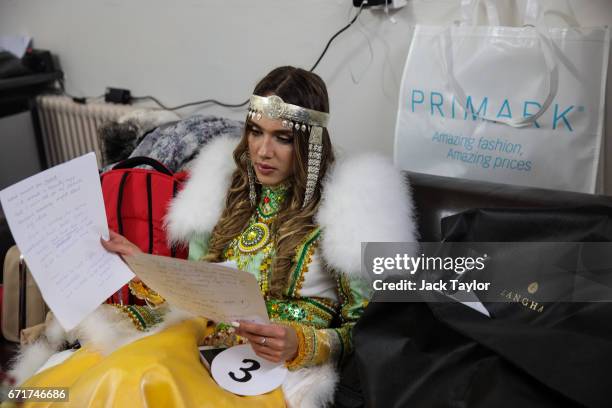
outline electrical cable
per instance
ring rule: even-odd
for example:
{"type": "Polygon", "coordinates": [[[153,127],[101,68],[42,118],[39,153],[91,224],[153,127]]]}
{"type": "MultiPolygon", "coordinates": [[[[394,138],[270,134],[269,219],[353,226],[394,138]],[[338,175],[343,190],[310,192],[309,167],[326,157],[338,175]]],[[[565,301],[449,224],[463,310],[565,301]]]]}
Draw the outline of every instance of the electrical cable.
{"type": "MultiPolygon", "coordinates": [[[[363,34],[367,42],[369,51],[369,61],[365,69],[363,69],[361,74],[359,78],[355,75],[352,65],[349,61],[348,66],[352,82],[357,86],[365,76],[370,67],[374,60],[374,49],[371,41],[369,37],[369,33],[365,30],[365,26],[362,21],[359,21],[356,29],[363,34]]],[[[349,21],[350,19],[350,13],[349,15],[349,21]]]]}
{"type": "MultiPolygon", "coordinates": [[[[240,104],[230,104],[221,102],[214,99],[209,99],[187,103],[170,108],[166,106],[153,96],[147,95],[149,96],[136,97],[132,97],[132,100],[141,100],[148,99],[154,102],[163,109],[170,111],[178,110],[186,107],[200,105],[208,103],[213,103],[220,106],[234,108],[243,107],[249,103],[248,99],[240,104]]],[[[354,18],[345,26],[337,32],[330,38],[321,54],[313,66],[309,71],[313,72],[320,62],[328,50],[331,44],[340,34],[348,29],[351,25],[355,23],[363,10],[364,6],[368,4],[367,0],[362,2],[358,11],[354,18]]]]}
{"type": "Polygon", "coordinates": [[[152,96],[148,95],[147,96],[135,97],[130,98],[133,100],[143,100],[147,99],[152,101],[165,110],[172,111],[181,109],[186,107],[205,104],[208,103],[213,103],[220,106],[231,108],[236,108],[244,106],[248,104],[249,100],[239,104],[230,104],[221,102],[214,99],[209,99],[187,103],[173,107],[167,107],[156,98],[152,96]]]}
{"type": "MultiPolygon", "coordinates": [[[[220,106],[234,108],[243,107],[249,103],[248,99],[242,103],[238,104],[230,104],[221,102],[214,99],[209,99],[187,103],[173,107],[168,107],[166,106],[153,96],[147,95],[148,96],[136,97],[132,97],[132,100],[143,100],[147,99],[152,101],[163,109],[170,111],[178,110],[186,107],[200,105],[208,103],[213,103],[220,106]]],[[[354,18],[344,27],[334,34],[329,40],[323,51],[313,66],[309,71],[313,72],[320,62],[328,50],[331,44],[340,34],[348,29],[358,18],[367,2],[367,0],[362,2],[358,11],[354,18]]]]}
{"type": "Polygon", "coordinates": [[[353,19],[344,27],[337,32],[331,37],[323,51],[313,66],[309,71],[313,72],[320,62],[326,53],[329,47],[334,40],[336,38],[343,32],[347,30],[359,17],[364,7],[368,3],[367,1],[363,1],[360,6],[359,10],[353,19]]]}
{"type": "MultiPolygon", "coordinates": [[[[145,96],[131,97],[131,101],[146,100],[151,100],[164,110],[173,111],[185,108],[191,106],[201,105],[211,103],[221,106],[231,108],[237,108],[245,106],[249,103],[249,99],[240,104],[230,104],[221,102],[215,99],[209,99],[187,103],[173,107],[168,107],[166,106],[156,98],[150,95],[145,96]]],[[[360,15],[365,5],[367,5],[368,1],[364,0],[361,4],[357,13],[353,19],[345,26],[337,32],[330,38],[322,52],[315,63],[309,71],[309,72],[313,72],[325,55],[331,44],[339,35],[345,31],[352,25],[353,25],[360,15]]],[[[96,97],[84,97],[80,98],[71,95],[65,91],[63,79],[60,79],[61,90],[63,94],[73,99],[74,102],[85,104],[88,99],[98,99],[104,96],[103,95],[96,97]]]]}
{"type": "Polygon", "coordinates": [[[77,97],[68,93],[65,89],[64,78],[59,78],[58,81],[60,85],[60,88],[61,94],[66,96],[70,98],[76,103],[82,104],[86,104],[88,100],[91,100],[100,99],[105,95],[101,95],[96,97],[84,96],[86,97],[77,97]]]}

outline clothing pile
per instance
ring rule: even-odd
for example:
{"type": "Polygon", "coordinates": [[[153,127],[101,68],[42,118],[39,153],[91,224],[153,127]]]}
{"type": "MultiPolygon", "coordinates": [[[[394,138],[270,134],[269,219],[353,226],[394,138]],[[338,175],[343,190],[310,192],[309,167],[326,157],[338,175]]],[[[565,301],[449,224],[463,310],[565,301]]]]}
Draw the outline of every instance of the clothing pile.
{"type": "Polygon", "coordinates": [[[172,119],[173,117],[154,112],[145,118],[141,116],[122,118],[118,121],[105,124],[99,130],[100,142],[103,154],[104,171],[108,170],[117,162],[130,157],[144,156],[152,158],[162,163],[173,172],[182,171],[196,157],[202,146],[212,139],[222,135],[233,136],[240,136],[244,125],[243,122],[211,115],[197,115],[177,121],[172,119]],[[155,115],[155,120],[151,121],[151,115],[155,115]]]}

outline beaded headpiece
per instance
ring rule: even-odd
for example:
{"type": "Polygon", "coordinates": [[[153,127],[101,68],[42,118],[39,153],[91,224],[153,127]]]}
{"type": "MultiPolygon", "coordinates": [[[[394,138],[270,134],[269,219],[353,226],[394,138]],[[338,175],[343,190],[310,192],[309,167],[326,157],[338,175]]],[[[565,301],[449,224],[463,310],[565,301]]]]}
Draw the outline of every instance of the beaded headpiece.
{"type": "MultiPolygon", "coordinates": [[[[285,103],[280,96],[274,95],[263,97],[256,95],[251,95],[250,100],[248,118],[260,120],[263,114],[272,119],[282,119],[282,126],[288,129],[300,130],[303,132],[309,131],[309,138],[307,180],[306,189],[303,204],[304,207],[311,201],[318,183],[319,173],[322,156],[322,149],[323,128],[327,126],[329,119],[329,114],[324,112],[304,108],[296,105],[285,103]]],[[[253,171],[249,164],[248,173],[250,190],[249,195],[251,203],[256,206],[256,196],[253,171]]]]}

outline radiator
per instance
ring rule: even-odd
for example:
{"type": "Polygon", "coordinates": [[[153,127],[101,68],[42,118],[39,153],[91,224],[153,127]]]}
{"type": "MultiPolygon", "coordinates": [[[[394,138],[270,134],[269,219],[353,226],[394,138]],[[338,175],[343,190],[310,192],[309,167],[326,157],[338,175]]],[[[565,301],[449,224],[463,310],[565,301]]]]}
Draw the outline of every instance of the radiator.
{"type": "Polygon", "coordinates": [[[79,156],[88,152],[95,151],[99,166],[101,162],[101,155],[97,132],[97,128],[104,122],[115,120],[122,115],[136,109],[136,107],[103,103],[94,103],[80,104],[73,102],[70,97],[51,95],[45,95],[37,97],[37,105],[46,159],[49,166],[58,164],[79,156]]]}

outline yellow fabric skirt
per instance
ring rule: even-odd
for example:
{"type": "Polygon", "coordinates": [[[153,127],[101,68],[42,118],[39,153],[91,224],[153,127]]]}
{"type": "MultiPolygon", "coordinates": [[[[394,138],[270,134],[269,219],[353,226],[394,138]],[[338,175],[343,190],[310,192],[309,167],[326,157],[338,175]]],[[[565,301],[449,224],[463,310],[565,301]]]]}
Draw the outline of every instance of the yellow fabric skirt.
{"type": "Polygon", "coordinates": [[[201,362],[197,347],[212,328],[207,328],[205,319],[193,319],[172,326],[158,333],[133,342],[118,349],[106,357],[85,348],[78,350],[64,362],[48,369],[30,378],[22,387],[67,387],[69,391],[69,401],[64,403],[27,403],[25,407],[158,407],[162,408],[175,407],[179,408],[202,407],[285,407],[285,400],[280,388],[264,395],[245,397],[239,396],[222,389],[217,385],[201,362]]]}

